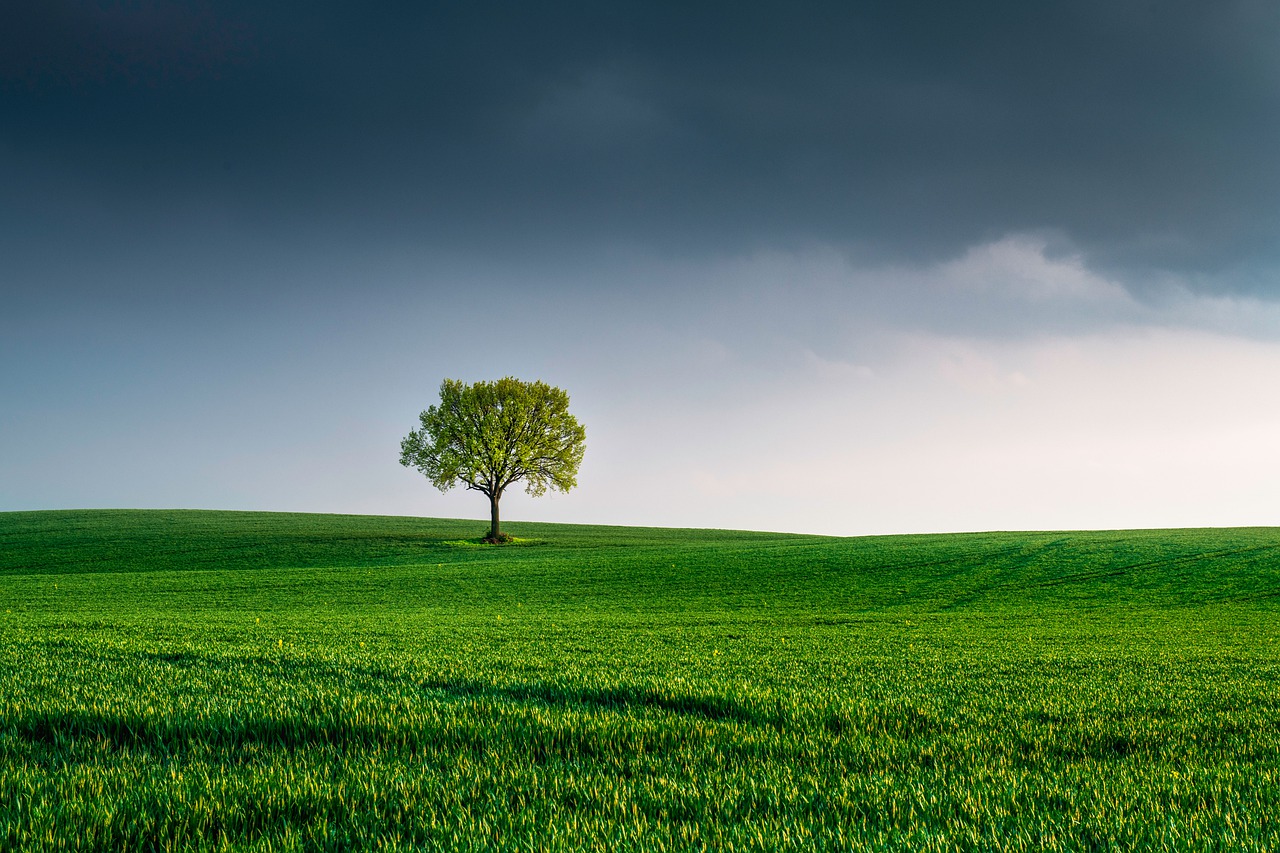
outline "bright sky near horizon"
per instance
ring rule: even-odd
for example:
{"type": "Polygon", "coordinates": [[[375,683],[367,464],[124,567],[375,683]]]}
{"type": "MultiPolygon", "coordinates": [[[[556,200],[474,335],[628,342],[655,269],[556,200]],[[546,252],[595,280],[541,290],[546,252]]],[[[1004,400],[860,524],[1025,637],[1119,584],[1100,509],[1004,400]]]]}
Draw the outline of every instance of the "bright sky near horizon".
{"type": "Polygon", "coordinates": [[[386,4],[19,0],[0,14],[0,509],[172,507],[487,517],[485,498],[458,490],[443,495],[398,462],[399,444],[445,379],[538,378],[567,389],[588,437],[578,489],[567,495],[504,497],[504,519],[838,533],[1280,525],[1280,6],[1266,2],[815,3],[386,4]]]}

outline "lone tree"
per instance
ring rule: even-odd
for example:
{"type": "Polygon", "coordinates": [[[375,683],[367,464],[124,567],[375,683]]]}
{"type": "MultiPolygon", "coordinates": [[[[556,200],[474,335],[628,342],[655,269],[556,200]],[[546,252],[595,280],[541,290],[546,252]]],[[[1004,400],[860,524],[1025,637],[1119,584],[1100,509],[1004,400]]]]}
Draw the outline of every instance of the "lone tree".
{"type": "Polygon", "coordinates": [[[511,484],[524,480],[526,493],[541,497],[549,487],[564,492],[576,485],[576,475],[585,451],[585,430],[568,411],[568,393],[540,381],[526,382],[508,377],[491,382],[478,382],[470,386],[458,380],[443,380],[440,390],[440,402],[420,414],[421,429],[410,432],[401,444],[401,464],[418,470],[444,493],[459,483],[490,497],[491,527],[485,541],[496,543],[511,541],[499,528],[499,500],[511,484]]]}

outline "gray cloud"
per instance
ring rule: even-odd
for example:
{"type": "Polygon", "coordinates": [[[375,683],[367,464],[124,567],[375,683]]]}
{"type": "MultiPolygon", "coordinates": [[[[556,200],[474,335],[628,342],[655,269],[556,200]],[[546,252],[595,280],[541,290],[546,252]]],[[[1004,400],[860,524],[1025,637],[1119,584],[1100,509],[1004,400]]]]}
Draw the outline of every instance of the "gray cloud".
{"type": "Polygon", "coordinates": [[[1280,235],[1280,61],[1275,50],[1280,11],[1265,3],[841,4],[540,4],[515,8],[490,4],[102,4],[25,2],[10,7],[0,31],[0,149],[8,171],[54,176],[9,196],[9,222],[36,204],[46,210],[47,231],[93,232],[97,219],[121,228],[198,240],[210,221],[249,233],[470,247],[478,251],[572,255],[586,246],[625,241],[688,256],[825,242],[878,261],[940,261],[1011,233],[1051,230],[1064,234],[1091,264],[1139,287],[1173,273],[1201,288],[1271,293],[1280,235]]]}

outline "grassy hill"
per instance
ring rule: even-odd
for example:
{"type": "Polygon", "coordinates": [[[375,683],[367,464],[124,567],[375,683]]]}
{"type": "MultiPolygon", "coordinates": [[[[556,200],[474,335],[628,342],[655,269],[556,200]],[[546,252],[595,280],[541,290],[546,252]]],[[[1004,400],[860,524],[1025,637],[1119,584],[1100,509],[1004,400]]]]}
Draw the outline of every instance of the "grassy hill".
{"type": "Polygon", "coordinates": [[[481,849],[967,849],[1280,849],[1280,531],[1269,529],[1024,533],[838,538],[762,533],[509,523],[517,546],[479,546],[483,522],[359,516],[127,510],[0,513],[0,848],[481,849]]]}

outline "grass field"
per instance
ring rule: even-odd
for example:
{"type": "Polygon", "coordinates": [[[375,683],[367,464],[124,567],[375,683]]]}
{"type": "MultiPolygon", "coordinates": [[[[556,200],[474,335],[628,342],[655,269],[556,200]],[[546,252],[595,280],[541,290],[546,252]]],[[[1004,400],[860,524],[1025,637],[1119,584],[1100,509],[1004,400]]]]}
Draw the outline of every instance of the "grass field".
{"type": "Polygon", "coordinates": [[[739,532],[508,524],[519,545],[477,546],[484,522],[349,516],[160,511],[0,513],[0,849],[897,850],[1280,850],[1280,530],[1259,529],[911,536],[845,539],[739,532]]]}

